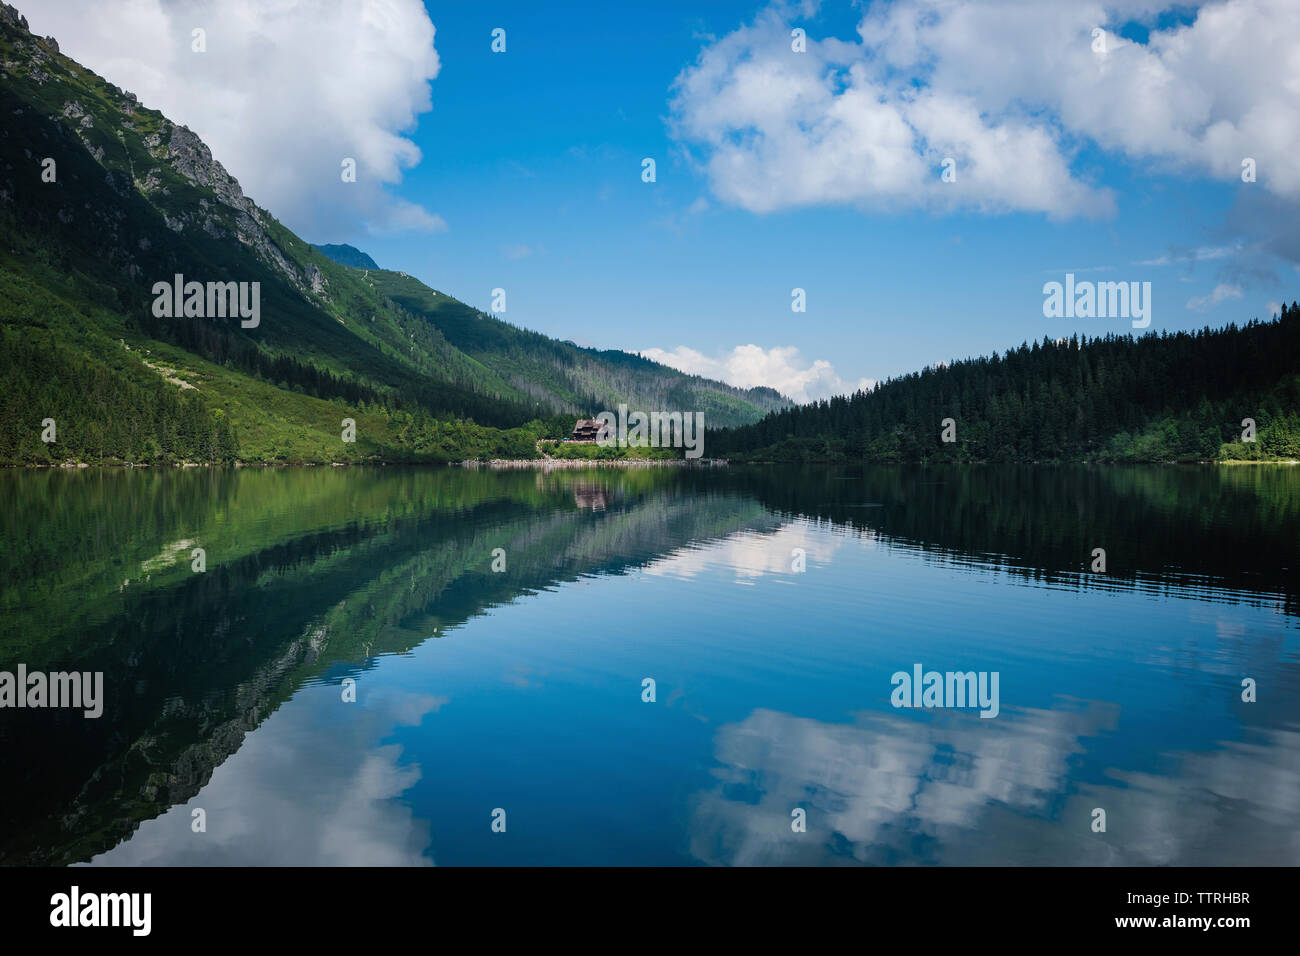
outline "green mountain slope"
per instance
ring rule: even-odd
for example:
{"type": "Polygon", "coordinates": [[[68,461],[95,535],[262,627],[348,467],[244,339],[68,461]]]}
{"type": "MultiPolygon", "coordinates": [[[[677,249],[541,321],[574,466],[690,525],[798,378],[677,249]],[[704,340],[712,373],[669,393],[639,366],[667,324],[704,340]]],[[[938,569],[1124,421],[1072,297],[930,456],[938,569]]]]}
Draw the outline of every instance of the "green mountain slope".
{"type": "Polygon", "coordinates": [[[584,348],[511,325],[430,288],[402,272],[377,271],[367,277],[374,289],[403,313],[431,323],[450,344],[497,374],[495,381],[507,383],[524,401],[531,399],[562,411],[577,412],[592,408],[613,409],[622,401],[634,409],[679,409],[703,412],[709,427],[731,426],[756,421],[755,409],[770,411],[790,406],[790,402],[771,388],[740,389],[679,371],[624,351],[584,348]]]}
{"type": "Polygon", "coordinates": [[[786,403],[771,391],[744,392],[615,352],[591,352],[516,329],[429,290],[410,277],[344,266],[289,231],[249,198],[195,134],[60,54],[54,40],[33,37],[14,8],[0,4],[0,238],[0,462],[222,460],[292,461],[443,460],[491,455],[532,457],[537,437],[560,435],[575,413],[591,414],[624,401],[652,409],[660,396],[693,400],[683,410],[703,410],[711,424],[741,424],[786,403]],[[204,283],[259,283],[260,317],[252,328],[233,318],[155,315],[155,284],[178,277],[204,283]],[[502,345],[466,352],[462,317],[469,314],[502,345]],[[356,442],[343,441],[344,418],[356,421],[356,442]],[[45,442],[44,420],[55,419],[56,441],[45,442]]]}

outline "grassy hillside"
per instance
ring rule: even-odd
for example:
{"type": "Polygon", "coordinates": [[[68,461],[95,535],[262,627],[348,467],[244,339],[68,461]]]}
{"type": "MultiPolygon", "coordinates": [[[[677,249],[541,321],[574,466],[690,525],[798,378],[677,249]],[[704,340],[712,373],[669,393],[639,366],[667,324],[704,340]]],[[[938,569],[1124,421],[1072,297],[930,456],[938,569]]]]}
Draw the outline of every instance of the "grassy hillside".
{"type": "Polygon", "coordinates": [[[298,237],[249,199],[196,135],[59,53],[55,41],[33,37],[14,8],[0,4],[0,107],[6,120],[0,144],[0,376],[0,462],[229,460],[272,461],[446,460],[482,456],[532,457],[536,438],[563,434],[575,413],[592,414],[624,400],[645,404],[670,397],[723,423],[747,423],[785,402],[771,391],[744,392],[620,353],[584,350],[500,323],[399,274],[368,271],[356,250],[361,269],[342,264],[298,237]],[[246,329],[237,318],[154,315],[154,285],[177,275],[188,281],[259,283],[260,322],[246,329]],[[356,421],[356,442],[342,441],[344,418],[356,421]],[[47,417],[57,422],[57,441],[42,441],[47,417]]]}
{"type": "Polygon", "coordinates": [[[581,412],[587,409],[615,409],[621,401],[636,409],[686,409],[703,412],[711,427],[735,426],[756,420],[754,408],[765,412],[787,407],[789,402],[771,388],[739,389],[696,376],[691,376],[627,352],[584,348],[511,325],[430,288],[404,273],[372,270],[367,277],[373,288],[402,312],[431,323],[450,344],[482,364],[526,401],[528,397],[564,411],[581,412]]]}

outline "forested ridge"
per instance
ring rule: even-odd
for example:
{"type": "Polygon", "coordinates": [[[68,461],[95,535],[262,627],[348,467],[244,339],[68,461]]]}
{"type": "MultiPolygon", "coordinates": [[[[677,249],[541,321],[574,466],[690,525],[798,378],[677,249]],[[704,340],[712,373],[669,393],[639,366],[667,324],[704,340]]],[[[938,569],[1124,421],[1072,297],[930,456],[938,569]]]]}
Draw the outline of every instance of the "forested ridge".
{"type": "Polygon", "coordinates": [[[746,424],[789,402],[770,389],[739,389],[619,352],[583,348],[530,332],[463,304],[405,274],[376,269],[374,261],[352,246],[307,243],[252,200],[197,135],[64,55],[54,38],[33,36],[16,8],[0,3],[0,298],[0,427],[0,464],[93,463],[401,461],[435,462],[488,457],[535,457],[538,438],[567,436],[575,419],[626,403],[650,409],[666,394],[685,408],[704,408],[718,424],[746,424]],[[232,283],[259,289],[260,318],[248,325],[198,309],[174,315],[154,313],[155,286],[177,276],[189,283],[232,283]],[[342,437],[346,420],[355,421],[355,442],[342,437]],[[40,423],[55,419],[56,439],[40,423]]]}
{"type": "Polygon", "coordinates": [[[990,357],[969,359],[891,379],[868,392],[795,407],[770,388],[741,389],[681,372],[628,353],[581,347],[528,331],[456,300],[403,273],[371,269],[373,261],[351,246],[311,246],[250,200],[195,134],[61,54],[53,39],[33,37],[17,10],[0,3],[0,110],[6,117],[0,153],[0,463],[231,461],[444,461],[490,457],[537,457],[537,440],[567,436],[575,418],[615,409],[700,411],[711,426],[705,455],[768,461],[1156,461],[1300,459],[1300,310],[1294,302],[1270,321],[1188,332],[1045,340],[990,357]],[[177,274],[208,281],[257,283],[263,317],[256,328],[203,316],[158,317],[149,309],[153,284],[177,274]],[[1255,421],[1256,441],[1242,441],[1246,418],[1255,421]],[[58,439],[48,442],[42,421],[55,419],[58,439]],[[941,440],[944,420],[951,418],[955,441],[941,440]],[[355,442],[342,438],[348,419],[355,423],[355,442]]]}
{"type": "Polygon", "coordinates": [[[872,390],[774,412],[754,425],[708,433],[709,456],[781,461],[1156,461],[1300,459],[1300,307],[1294,302],[1273,319],[1200,331],[1043,340],[991,356],[959,361],[884,381],[872,390]],[[1255,442],[1241,441],[1247,417],[1256,423],[1255,442]],[[943,420],[952,418],[956,441],[942,441],[943,420]]]}

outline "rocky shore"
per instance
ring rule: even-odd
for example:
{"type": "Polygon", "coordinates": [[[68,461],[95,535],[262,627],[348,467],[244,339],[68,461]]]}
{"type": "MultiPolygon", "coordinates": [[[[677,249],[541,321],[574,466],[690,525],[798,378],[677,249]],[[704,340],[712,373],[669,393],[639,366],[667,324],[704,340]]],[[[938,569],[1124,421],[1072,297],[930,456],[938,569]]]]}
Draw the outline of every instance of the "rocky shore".
{"type": "Polygon", "coordinates": [[[560,459],[545,458],[541,459],[515,459],[509,460],[495,459],[487,461],[467,460],[459,463],[463,468],[516,469],[529,468],[547,470],[565,469],[683,467],[706,468],[728,466],[728,459],[560,459]]]}

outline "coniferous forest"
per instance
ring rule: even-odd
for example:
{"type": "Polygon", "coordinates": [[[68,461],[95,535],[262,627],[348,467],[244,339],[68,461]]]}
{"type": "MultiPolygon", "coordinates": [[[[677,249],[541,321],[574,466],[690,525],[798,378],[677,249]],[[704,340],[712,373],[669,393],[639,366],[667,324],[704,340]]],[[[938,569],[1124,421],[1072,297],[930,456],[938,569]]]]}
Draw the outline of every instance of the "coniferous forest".
{"type": "Polygon", "coordinates": [[[753,425],[710,433],[708,455],[766,461],[1128,461],[1135,462],[1300,459],[1300,305],[1293,303],[1272,320],[1192,333],[1120,335],[1027,343],[1002,355],[958,361],[885,381],[872,390],[775,412],[753,425]],[[1243,441],[1245,418],[1255,422],[1255,441],[1243,441]],[[951,441],[943,441],[944,419],[952,419],[951,441]]]}

